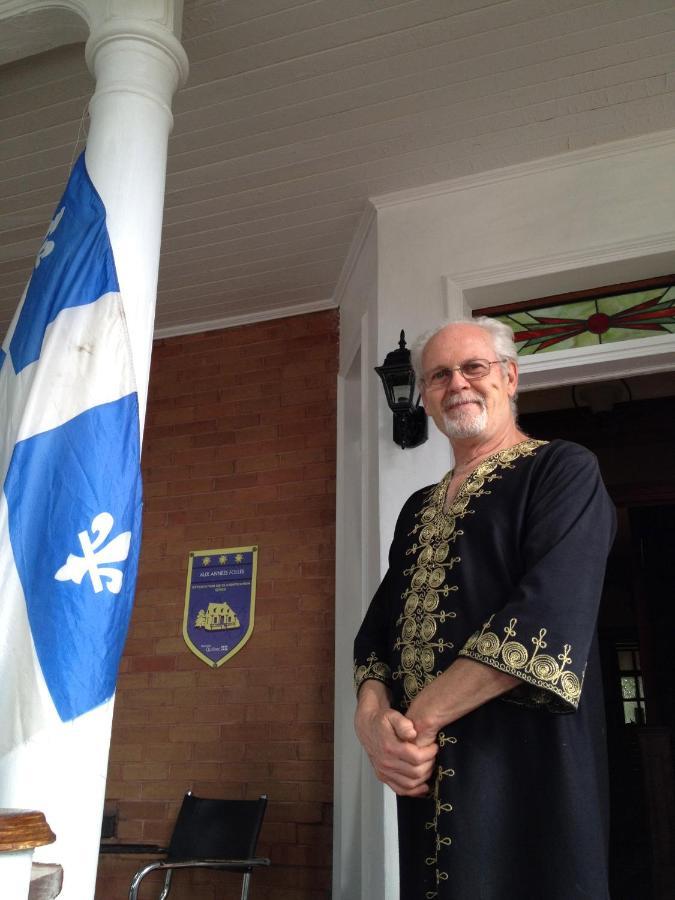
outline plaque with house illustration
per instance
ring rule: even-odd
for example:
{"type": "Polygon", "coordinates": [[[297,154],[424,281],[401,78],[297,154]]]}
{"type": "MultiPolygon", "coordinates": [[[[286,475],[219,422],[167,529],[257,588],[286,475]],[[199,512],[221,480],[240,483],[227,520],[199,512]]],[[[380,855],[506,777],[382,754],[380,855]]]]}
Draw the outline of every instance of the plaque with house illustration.
{"type": "Polygon", "coordinates": [[[217,668],[239,651],[250,638],[254,625],[257,560],[257,545],[224,549],[191,551],[189,556],[183,626],[183,637],[190,650],[209,666],[217,668]]]}

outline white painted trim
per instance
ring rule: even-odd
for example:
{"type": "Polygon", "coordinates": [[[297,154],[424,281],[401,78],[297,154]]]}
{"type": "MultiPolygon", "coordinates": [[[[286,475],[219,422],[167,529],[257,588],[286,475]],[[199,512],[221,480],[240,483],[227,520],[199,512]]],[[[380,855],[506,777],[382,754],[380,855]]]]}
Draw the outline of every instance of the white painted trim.
{"type": "Polygon", "coordinates": [[[637,339],[614,343],[580,348],[572,350],[551,351],[547,353],[523,357],[519,361],[521,391],[583,383],[614,378],[620,378],[675,370],[675,334],[643,339],[637,339]]]}
{"type": "Polygon", "coordinates": [[[344,263],[338,277],[333,297],[336,306],[341,306],[341,301],[355,266],[360,257],[371,228],[376,219],[376,209],[369,202],[362,215],[352,240],[344,263]]]}
{"type": "Polygon", "coordinates": [[[271,310],[264,310],[253,313],[247,313],[224,317],[220,319],[154,329],[154,339],[158,339],[222,329],[312,313],[336,308],[337,305],[332,297],[324,300],[309,302],[292,306],[286,306],[271,310]]]}
{"type": "MultiPolygon", "coordinates": [[[[567,290],[598,286],[651,275],[668,274],[675,271],[675,230],[650,237],[595,246],[573,251],[514,261],[502,266],[481,268],[442,276],[446,313],[449,319],[470,318],[474,309],[484,306],[501,306],[513,301],[517,296],[523,299],[539,296],[552,296],[567,290]],[[584,284],[563,285],[565,277],[578,279],[583,275],[584,284]],[[624,277],[630,266],[637,266],[641,273],[624,277]]],[[[520,359],[520,386],[523,391],[632,375],[648,374],[675,369],[675,334],[673,334],[526,356],[520,359]]]]}
{"type": "Polygon", "coordinates": [[[26,15],[43,10],[54,9],[64,9],[72,12],[80,17],[90,26],[93,18],[92,5],[96,10],[96,15],[103,6],[98,0],[91,0],[87,3],[82,0],[1,0],[0,5],[0,20],[26,15]]]}
{"type": "MultiPolygon", "coordinates": [[[[342,612],[345,591],[343,587],[344,569],[341,562],[346,558],[343,524],[346,520],[345,499],[345,483],[350,474],[345,460],[346,378],[338,376],[337,381],[336,497],[335,580],[335,633],[334,637],[335,651],[334,674],[334,719],[335,731],[333,777],[334,799],[334,811],[332,891],[334,897],[340,898],[342,882],[345,877],[343,867],[347,852],[345,845],[345,836],[349,829],[347,823],[358,815],[346,793],[344,777],[344,770],[347,764],[346,754],[340,745],[344,721],[348,719],[346,712],[346,698],[340,688],[342,681],[340,650],[345,637],[342,612]]],[[[353,760],[347,761],[353,765],[353,760]]]]}
{"type": "Polygon", "coordinates": [[[585,163],[633,153],[675,143],[675,129],[669,129],[642,136],[623,139],[496,169],[396,192],[389,193],[369,198],[372,205],[378,211],[386,208],[442,196],[450,193],[477,188],[505,181],[527,177],[585,163]]]}
{"type": "MultiPolygon", "coordinates": [[[[168,94],[167,113],[171,118],[171,99],[176,89],[185,85],[189,72],[188,57],[182,45],[176,36],[167,29],[163,23],[135,18],[117,16],[92,28],[91,35],[85,46],[85,58],[91,72],[95,73],[95,58],[108,43],[116,43],[122,39],[142,41],[146,54],[151,46],[170,58],[176,68],[177,84],[172,86],[172,93],[164,92],[168,94]]],[[[143,94],[156,102],[160,102],[161,94],[151,83],[143,94]]],[[[125,90],[124,76],[120,74],[117,81],[108,89],[114,91],[125,90]]],[[[128,90],[140,93],[137,79],[129,85],[128,90]]]]}
{"type": "Polygon", "coordinates": [[[360,333],[356,333],[353,338],[350,344],[341,344],[340,348],[341,360],[338,373],[338,378],[345,378],[352,366],[356,355],[362,346],[362,338],[360,333]]]}
{"type": "Polygon", "coordinates": [[[549,369],[579,365],[588,365],[601,362],[636,357],[640,356],[647,365],[651,355],[658,357],[675,351],[675,334],[664,334],[653,337],[632,339],[618,342],[588,346],[570,350],[551,351],[546,353],[520,357],[520,368],[534,368],[533,363],[538,361],[541,369],[549,369]]]}
{"type": "Polygon", "coordinates": [[[464,293],[464,289],[454,275],[451,277],[446,275],[442,277],[444,300],[444,311],[446,319],[453,319],[470,318],[472,314],[472,310],[468,303],[464,293]]]}
{"type": "MultiPolygon", "coordinates": [[[[675,269],[675,230],[645,238],[608,244],[600,244],[583,249],[520,260],[502,266],[488,267],[461,272],[453,272],[451,276],[444,276],[446,302],[459,291],[468,292],[474,289],[514,282],[540,276],[585,268],[593,268],[609,263],[615,263],[662,254],[672,254],[671,266],[675,269]]],[[[476,299],[473,303],[471,297],[464,296],[468,310],[489,304],[483,299],[476,299]]],[[[600,285],[588,285],[592,288],[600,285]]]]}

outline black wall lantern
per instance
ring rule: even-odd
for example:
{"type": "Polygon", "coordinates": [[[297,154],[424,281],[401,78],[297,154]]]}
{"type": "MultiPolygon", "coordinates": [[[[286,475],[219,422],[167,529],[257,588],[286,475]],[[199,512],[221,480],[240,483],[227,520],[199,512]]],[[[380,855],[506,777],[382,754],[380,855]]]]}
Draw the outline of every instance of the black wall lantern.
{"type": "Polygon", "coordinates": [[[420,397],[414,400],[416,384],[414,371],[412,367],[410,351],[406,348],[405,333],[401,330],[399,348],[387,354],[383,365],[374,368],[383,383],[388,405],[394,414],[393,433],[393,441],[403,449],[420,445],[428,439],[427,416],[420,404],[420,397]]]}

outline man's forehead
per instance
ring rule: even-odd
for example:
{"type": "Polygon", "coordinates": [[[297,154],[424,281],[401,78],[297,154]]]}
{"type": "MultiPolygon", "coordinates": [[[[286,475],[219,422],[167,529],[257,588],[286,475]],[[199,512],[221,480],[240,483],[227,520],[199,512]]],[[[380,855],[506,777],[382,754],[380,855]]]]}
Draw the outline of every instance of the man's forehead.
{"type": "Polygon", "coordinates": [[[455,361],[459,362],[471,356],[490,354],[494,354],[494,344],[490,334],[478,325],[472,325],[468,323],[449,324],[430,339],[424,347],[423,356],[423,361],[425,368],[439,364],[455,361]]]}

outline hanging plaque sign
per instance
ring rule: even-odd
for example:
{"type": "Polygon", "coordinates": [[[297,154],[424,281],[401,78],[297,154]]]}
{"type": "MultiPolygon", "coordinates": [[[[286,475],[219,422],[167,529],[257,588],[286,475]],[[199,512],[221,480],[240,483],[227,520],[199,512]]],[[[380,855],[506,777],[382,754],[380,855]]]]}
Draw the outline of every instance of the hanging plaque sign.
{"type": "Polygon", "coordinates": [[[184,639],[190,650],[207,664],[215,668],[220,666],[240,650],[251,636],[254,624],[257,560],[257,546],[231,548],[190,552],[189,557],[183,626],[184,639]]]}

